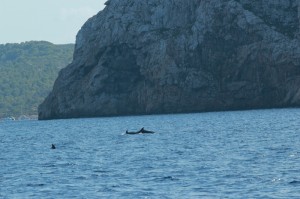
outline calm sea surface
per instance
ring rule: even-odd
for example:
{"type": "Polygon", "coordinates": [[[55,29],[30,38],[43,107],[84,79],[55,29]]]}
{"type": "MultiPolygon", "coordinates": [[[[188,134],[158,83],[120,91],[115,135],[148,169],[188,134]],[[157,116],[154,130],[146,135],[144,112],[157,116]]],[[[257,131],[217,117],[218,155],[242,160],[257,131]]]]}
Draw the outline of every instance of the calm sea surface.
{"type": "Polygon", "coordinates": [[[300,109],[280,109],[278,110],[265,110],[168,115],[102,118],[41,121],[18,121],[8,122],[0,121],[0,198],[177,198],[295,198],[300,199],[300,109]],[[131,131],[138,130],[142,127],[155,131],[155,134],[131,135],[124,134],[127,129],[131,131]],[[56,150],[50,149],[52,143],[56,145],[56,150]]]}

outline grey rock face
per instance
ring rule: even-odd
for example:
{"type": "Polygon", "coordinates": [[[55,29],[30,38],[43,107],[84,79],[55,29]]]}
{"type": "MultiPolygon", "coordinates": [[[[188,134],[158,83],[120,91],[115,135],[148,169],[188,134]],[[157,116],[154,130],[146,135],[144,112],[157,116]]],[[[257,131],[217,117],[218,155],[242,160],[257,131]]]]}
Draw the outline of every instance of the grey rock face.
{"type": "Polygon", "coordinates": [[[87,21],[79,32],[77,38],[73,62],[61,71],[51,93],[39,108],[39,119],[105,116],[135,114],[173,113],[244,109],[300,106],[300,100],[300,0],[262,0],[258,1],[238,0],[109,0],[105,9],[87,21]]]}

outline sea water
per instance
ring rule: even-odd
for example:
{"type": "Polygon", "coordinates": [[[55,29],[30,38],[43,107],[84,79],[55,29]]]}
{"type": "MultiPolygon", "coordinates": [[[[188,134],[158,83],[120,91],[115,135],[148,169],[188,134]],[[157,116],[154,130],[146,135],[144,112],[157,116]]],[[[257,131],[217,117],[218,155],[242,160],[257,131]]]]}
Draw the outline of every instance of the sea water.
{"type": "Polygon", "coordinates": [[[0,121],[0,198],[179,198],[300,198],[300,109],[278,109],[276,110],[262,110],[171,115],[163,115],[78,119],[43,121],[18,121],[8,122],[0,121]],[[156,132],[155,134],[126,135],[125,130],[136,131],[143,127],[156,132]],[[51,143],[56,145],[56,149],[51,149],[51,143]]]}

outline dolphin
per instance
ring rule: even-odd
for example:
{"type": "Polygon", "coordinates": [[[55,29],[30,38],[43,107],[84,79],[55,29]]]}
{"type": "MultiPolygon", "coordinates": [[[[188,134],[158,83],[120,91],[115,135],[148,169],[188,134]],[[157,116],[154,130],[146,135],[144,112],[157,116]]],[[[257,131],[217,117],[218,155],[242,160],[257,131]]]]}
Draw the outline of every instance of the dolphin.
{"type": "Polygon", "coordinates": [[[145,130],[144,127],[139,131],[143,133],[154,134],[156,132],[145,130]]]}
{"type": "Polygon", "coordinates": [[[156,132],[145,130],[144,127],[138,131],[134,132],[130,132],[127,130],[126,129],[126,134],[153,134],[156,132]]]}
{"type": "Polygon", "coordinates": [[[142,132],[140,131],[134,132],[130,132],[127,130],[126,129],[126,134],[140,134],[142,132]]]}

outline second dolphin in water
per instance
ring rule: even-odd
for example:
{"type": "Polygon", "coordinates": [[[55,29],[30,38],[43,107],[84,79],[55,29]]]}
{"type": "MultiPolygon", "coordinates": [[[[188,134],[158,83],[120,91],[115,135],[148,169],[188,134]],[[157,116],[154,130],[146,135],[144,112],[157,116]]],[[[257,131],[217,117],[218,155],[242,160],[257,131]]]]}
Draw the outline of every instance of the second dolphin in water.
{"type": "Polygon", "coordinates": [[[129,132],[127,129],[126,134],[152,134],[156,132],[145,130],[143,126],[143,128],[136,132],[129,132]]]}
{"type": "Polygon", "coordinates": [[[140,130],[142,134],[143,133],[148,133],[152,134],[156,132],[145,130],[144,127],[140,130]]]}

